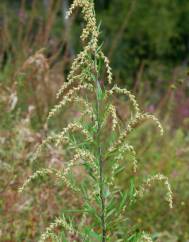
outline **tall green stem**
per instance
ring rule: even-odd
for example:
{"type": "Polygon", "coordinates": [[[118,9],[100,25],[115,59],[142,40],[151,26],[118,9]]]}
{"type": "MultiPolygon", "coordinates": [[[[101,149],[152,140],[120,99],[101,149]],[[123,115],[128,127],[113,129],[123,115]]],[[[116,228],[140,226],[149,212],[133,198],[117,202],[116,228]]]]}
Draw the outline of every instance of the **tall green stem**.
{"type": "Polygon", "coordinates": [[[97,147],[99,166],[99,185],[100,191],[101,209],[101,216],[102,234],[102,242],[106,242],[106,234],[105,215],[105,206],[104,189],[104,180],[103,167],[103,163],[101,145],[101,138],[100,140],[101,132],[101,128],[100,109],[100,105],[99,90],[100,84],[98,80],[98,76],[97,65],[95,62],[96,76],[96,108],[97,126],[97,147]]]}

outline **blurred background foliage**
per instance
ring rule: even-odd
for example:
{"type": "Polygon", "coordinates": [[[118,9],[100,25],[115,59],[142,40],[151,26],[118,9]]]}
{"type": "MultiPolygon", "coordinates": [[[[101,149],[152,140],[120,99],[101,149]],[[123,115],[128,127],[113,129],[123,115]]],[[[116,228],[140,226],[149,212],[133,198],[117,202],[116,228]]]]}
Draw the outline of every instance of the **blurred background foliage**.
{"type": "MultiPolygon", "coordinates": [[[[136,229],[141,228],[151,232],[155,241],[164,242],[189,241],[189,176],[188,172],[189,166],[188,156],[189,152],[189,81],[188,77],[189,47],[189,0],[96,0],[97,19],[101,26],[101,39],[106,55],[110,58],[115,82],[133,91],[144,109],[157,115],[161,120],[165,128],[166,133],[163,138],[155,140],[154,130],[145,126],[136,132],[136,136],[131,137],[137,146],[138,156],[141,163],[139,171],[142,176],[150,173],[161,172],[168,176],[173,187],[175,204],[173,210],[169,211],[163,201],[163,188],[157,188],[136,207],[131,213],[136,229]]],[[[1,173],[0,184],[0,241],[34,241],[53,217],[61,212],[63,206],[75,206],[78,198],[73,198],[65,188],[60,187],[56,188],[50,180],[42,189],[33,187],[25,196],[18,195],[17,190],[20,185],[35,168],[30,161],[31,154],[47,133],[46,116],[51,106],[56,102],[55,94],[65,80],[69,69],[70,63],[81,48],[79,36],[83,23],[79,11],[69,21],[65,17],[65,13],[72,1],[66,0],[0,0],[0,169],[1,173]]],[[[47,165],[55,164],[59,166],[64,159],[61,153],[52,148],[49,155],[44,155],[43,160],[47,165]]],[[[77,115],[77,110],[71,107],[50,124],[53,130],[59,128],[61,123],[66,123],[68,118],[73,114],[77,115]]],[[[117,100],[119,107],[118,111],[120,115],[127,116],[126,99],[117,100]]],[[[120,178],[124,186],[128,186],[128,181],[124,176],[120,178]]]]}

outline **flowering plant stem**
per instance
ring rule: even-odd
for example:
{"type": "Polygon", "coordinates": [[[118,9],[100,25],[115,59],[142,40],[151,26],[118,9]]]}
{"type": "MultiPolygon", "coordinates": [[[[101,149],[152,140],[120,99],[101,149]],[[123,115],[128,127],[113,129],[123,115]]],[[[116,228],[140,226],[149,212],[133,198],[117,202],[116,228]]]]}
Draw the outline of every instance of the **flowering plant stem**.
{"type": "Polygon", "coordinates": [[[102,151],[101,146],[101,137],[100,139],[101,133],[101,127],[100,108],[100,101],[99,92],[100,84],[98,78],[98,74],[96,60],[95,58],[95,62],[96,82],[96,108],[97,126],[97,148],[98,155],[99,169],[99,185],[100,191],[101,209],[101,216],[102,234],[102,242],[105,242],[106,240],[106,234],[105,215],[105,203],[104,190],[104,186],[103,167],[102,151]]]}
{"type": "Polygon", "coordinates": [[[136,232],[132,227],[132,218],[129,218],[125,215],[126,209],[133,209],[134,202],[145,194],[155,182],[160,181],[164,183],[167,191],[165,197],[168,202],[170,207],[172,207],[172,193],[168,178],[161,174],[148,176],[140,186],[131,181],[131,185],[122,191],[122,187],[117,180],[119,174],[125,175],[125,168],[130,166],[128,161],[131,161],[133,168],[133,174],[137,169],[136,151],[129,141],[129,134],[136,130],[145,120],[152,120],[159,130],[163,135],[163,129],[158,119],[151,114],[143,113],[138,104],[134,95],[125,88],[120,88],[116,85],[112,85],[112,73],[108,58],[104,54],[98,42],[99,30],[96,24],[94,5],[93,1],[89,0],[74,0],[68,12],[69,17],[76,7],[80,7],[86,24],[81,36],[84,48],[77,56],[73,62],[68,77],[68,82],[65,82],[58,92],[57,96],[60,100],[58,104],[53,107],[48,116],[48,120],[53,117],[67,105],[71,103],[77,106],[81,104],[81,109],[80,116],[57,133],[47,137],[37,149],[35,155],[34,160],[38,158],[43,149],[47,149],[49,144],[60,150],[64,147],[65,154],[68,154],[68,159],[60,170],[50,167],[39,169],[27,179],[20,189],[22,191],[34,180],[40,177],[53,176],[58,180],[62,181],[77,196],[81,196],[82,203],[80,211],[81,223],[77,223],[79,217],[66,214],[58,218],[52,223],[49,226],[41,236],[40,242],[44,242],[56,235],[55,231],[56,227],[62,227],[66,240],[57,240],[60,241],[73,241],[73,236],[79,239],[76,241],[88,242],[99,241],[103,242],[110,241],[122,241],[152,242],[151,237],[142,231],[136,232]],[[128,118],[126,124],[121,121],[117,114],[116,106],[113,99],[115,95],[125,95],[131,104],[131,114],[128,118]],[[84,176],[80,179],[74,167],[81,167],[81,171],[84,176]],[[105,84],[101,84],[101,79],[104,67],[106,70],[106,78],[103,80],[105,84]],[[70,150],[73,150],[73,154],[70,159],[70,150]],[[85,92],[86,95],[81,95],[85,92]]]}

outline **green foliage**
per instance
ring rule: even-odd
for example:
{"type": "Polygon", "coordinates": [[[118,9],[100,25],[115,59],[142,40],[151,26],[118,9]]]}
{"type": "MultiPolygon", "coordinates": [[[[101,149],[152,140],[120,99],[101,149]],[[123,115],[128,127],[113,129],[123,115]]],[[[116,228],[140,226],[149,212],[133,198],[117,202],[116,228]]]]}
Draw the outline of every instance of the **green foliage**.
{"type": "MultiPolygon", "coordinates": [[[[170,242],[185,241],[189,239],[188,226],[188,193],[189,189],[188,164],[188,119],[183,119],[181,123],[182,116],[175,108],[181,109],[179,92],[187,92],[187,84],[179,84],[186,72],[186,67],[181,67],[181,63],[187,64],[188,14],[188,1],[171,1],[170,5],[165,1],[150,1],[147,6],[144,0],[139,1],[132,7],[132,1],[122,1],[99,0],[95,1],[98,19],[103,20],[101,26],[102,32],[100,36],[103,48],[109,56],[113,40],[117,38],[117,34],[125,19],[130,15],[126,28],[121,35],[120,40],[116,43],[111,60],[114,70],[116,81],[125,86],[134,87],[139,101],[146,109],[157,111],[168,132],[160,139],[156,137],[153,128],[145,125],[131,133],[128,140],[135,145],[138,162],[138,173],[133,172],[133,155],[131,151],[124,154],[119,166],[114,166],[116,186],[122,187],[119,192],[120,204],[111,197],[110,190],[105,186],[104,195],[110,204],[107,217],[111,218],[128,202],[125,221],[120,221],[119,237],[129,232],[128,240],[139,240],[143,234],[139,231],[148,231],[154,241],[166,241],[170,242]],[[146,193],[145,198],[132,201],[132,196],[145,177],[156,172],[167,175],[173,188],[174,200],[174,208],[169,211],[161,198],[165,191],[165,186],[158,186],[146,193]],[[178,69],[172,69],[179,63],[179,81],[178,77],[178,69]],[[160,105],[156,108],[155,104],[160,101],[160,105]],[[135,88],[137,77],[139,82],[135,88]],[[161,31],[164,30],[165,40],[161,31]],[[163,39],[161,43],[157,41],[163,39]]],[[[24,195],[19,196],[17,190],[32,173],[45,167],[59,170],[64,170],[74,155],[74,147],[78,145],[77,140],[81,149],[91,150],[91,144],[84,140],[83,134],[77,133],[69,133],[70,146],[54,146],[53,142],[44,147],[50,152],[43,152],[34,163],[31,158],[36,145],[42,141],[46,135],[47,127],[44,120],[49,109],[55,101],[55,93],[67,76],[69,62],[73,56],[81,47],[78,38],[84,20],[79,16],[66,35],[61,10],[61,1],[47,1],[57,3],[55,7],[44,7],[44,1],[32,1],[1,0],[0,5],[0,94],[0,170],[1,174],[0,183],[0,241],[38,241],[42,233],[56,217],[65,214],[66,220],[81,232],[84,227],[84,233],[96,241],[100,233],[100,227],[92,223],[96,214],[88,205],[83,210],[83,198],[69,189],[63,180],[53,175],[37,179],[24,195]],[[31,59],[35,60],[26,69],[22,68],[31,59]],[[91,217],[85,215],[81,223],[82,214],[87,215],[86,209],[90,209],[91,217]],[[49,70],[41,68],[46,61],[49,65],[49,70]],[[43,72],[32,73],[33,67],[43,72]],[[45,46],[46,50],[37,51],[45,46]],[[21,9],[20,2],[25,3],[21,9]],[[48,82],[44,81],[48,75],[48,82]],[[35,7],[32,11],[32,2],[35,7]],[[91,230],[91,226],[96,229],[91,230]]],[[[81,121],[84,128],[92,135],[96,133],[96,128],[89,123],[90,117],[86,115],[80,120],[81,112],[90,110],[78,99],[62,109],[58,117],[54,117],[49,124],[50,136],[72,121],[81,121]]],[[[115,115],[113,104],[116,108],[116,112],[122,127],[127,123],[126,118],[130,113],[125,104],[128,100],[126,96],[115,95],[110,105],[104,105],[103,117],[105,121],[103,128],[104,133],[101,140],[105,150],[115,140],[118,134],[118,128],[110,134],[113,116],[107,114],[111,111],[115,115]]],[[[82,190],[85,195],[88,188],[87,178],[94,179],[93,171],[86,161],[79,167],[72,167],[75,175],[67,177],[75,184],[82,183],[82,190]]],[[[68,241],[68,235],[72,240],[78,240],[77,234],[67,234],[61,227],[56,229],[50,240],[57,241],[68,241]]],[[[103,100],[105,92],[103,83],[107,81],[103,60],[98,65],[101,76],[98,99],[103,100]]],[[[95,110],[94,94],[87,92],[79,92],[95,110]]],[[[104,172],[109,175],[114,164],[114,159],[108,156],[110,162],[104,172]]],[[[183,99],[183,106],[187,110],[187,99],[183,99]]],[[[75,16],[67,21],[70,25],[75,16]]],[[[131,115],[135,114],[131,108],[131,115]]]]}
{"type": "MultiPolygon", "coordinates": [[[[133,82],[132,83],[125,79],[125,77],[135,77],[143,64],[144,64],[146,77],[150,79],[147,71],[151,69],[151,65],[165,66],[168,67],[167,73],[170,79],[171,69],[181,63],[188,61],[187,53],[188,47],[188,25],[186,26],[188,19],[186,13],[189,9],[189,5],[188,1],[182,1],[182,5],[179,1],[165,0],[150,1],[145,0],[137,1],[111,0],[109,6],[110,7],[99,12],[99,17],[103,22],[103,28],[105,36],[108,34],[108,39],[106,42],[107,52],[111,54],[113,66],[116,70],[115,76],[122,82],[125,82],[132,86],[133,82]]],[[[156,72],[156,79],[160,73],[156,72]]],[[[167,87],[165,82],[165,88],[167,87]]]]}

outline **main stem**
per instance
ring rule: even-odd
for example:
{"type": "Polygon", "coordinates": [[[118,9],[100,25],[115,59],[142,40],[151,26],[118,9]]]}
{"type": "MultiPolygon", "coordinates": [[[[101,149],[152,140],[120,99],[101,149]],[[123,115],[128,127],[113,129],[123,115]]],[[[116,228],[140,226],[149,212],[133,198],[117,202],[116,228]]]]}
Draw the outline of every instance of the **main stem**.
{"type": "MultiPolygon", "coordinates": [[[[105,215],[105,206],[104,189],[104,185],[103,166],[102,153],[101,146],[101,142],[100,138],[101,134],[101,129],[100,110],[100,102],[98,92],[98,88],[100,84],[98,80],[98,73],[97,68],[95,68],[96,70],[96,104],[97,122],[97,148],[99,164],[99,184],[100,190],[101,208],[101,216],[102,234],[102,242],[106,242],[106,234],[105,215]]],[[[96,67],[96,63],[95,62],[95,67],[96,67]]]]}

